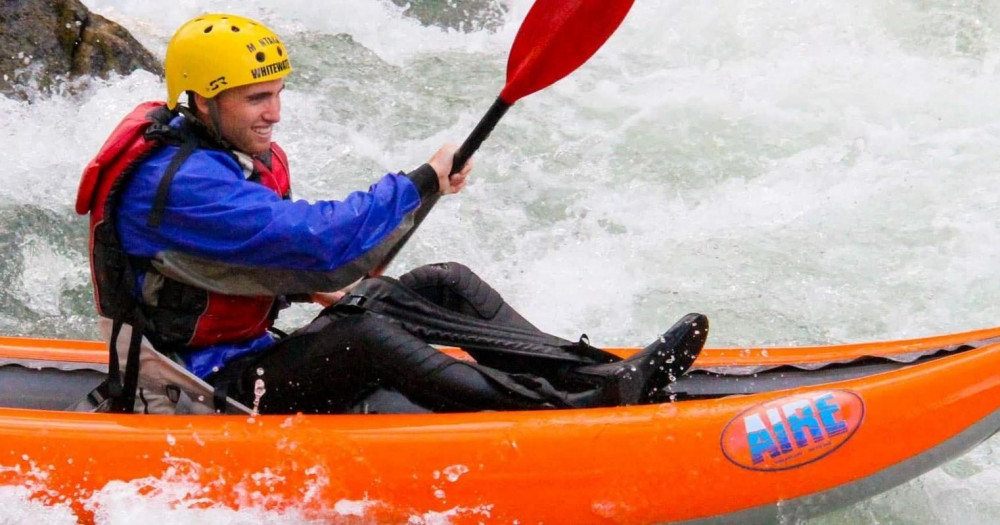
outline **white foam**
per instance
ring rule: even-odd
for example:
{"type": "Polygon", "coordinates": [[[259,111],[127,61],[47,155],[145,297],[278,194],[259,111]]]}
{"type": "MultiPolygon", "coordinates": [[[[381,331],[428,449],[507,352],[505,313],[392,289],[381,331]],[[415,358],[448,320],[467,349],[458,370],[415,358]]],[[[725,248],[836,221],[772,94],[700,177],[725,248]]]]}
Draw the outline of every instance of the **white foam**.
{"type": "Polygon", "coordinates": [[[26,487],[12,486],[0,486],[0,525],[14,525],[26,523],[44,523],[48,525],[75,525],[78,521],[68,505],[60,504],[47,505],[31,499],[31,493],[26,487]]]}

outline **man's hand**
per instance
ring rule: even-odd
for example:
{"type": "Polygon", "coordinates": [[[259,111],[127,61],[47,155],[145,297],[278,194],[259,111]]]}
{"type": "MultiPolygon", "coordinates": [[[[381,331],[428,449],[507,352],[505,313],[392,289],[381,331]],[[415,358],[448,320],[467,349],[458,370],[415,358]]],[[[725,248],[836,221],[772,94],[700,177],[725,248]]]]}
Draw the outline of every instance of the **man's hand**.
{"type": "Polygon", "coordinates": [[[472,158],[468,161],[460,172],[450,177],[454,156],[458,149],[457,145],[451,143],[447,143],[440,148],[432,157],[428,162],[438,175],[439,186],[441,195],[457,193],[465,187],[467,176],[471,172],[473,165],[472,158]]]}
{"type": "Polygon", "coordinates": [[[362,280],[360,279],[337,291],[333,292],[315,292],[310,294],[310,297],[313,302],[322,306],[325,308],[337,302],[341,299],[356,285],[362,280]]]}
{"type": "Polygon", "coordinates": [[[312,302],[320,305],[325,308],[337,302],[346,295],[346,291],[331,292],[315,292],[310,295],[312,302]]]}

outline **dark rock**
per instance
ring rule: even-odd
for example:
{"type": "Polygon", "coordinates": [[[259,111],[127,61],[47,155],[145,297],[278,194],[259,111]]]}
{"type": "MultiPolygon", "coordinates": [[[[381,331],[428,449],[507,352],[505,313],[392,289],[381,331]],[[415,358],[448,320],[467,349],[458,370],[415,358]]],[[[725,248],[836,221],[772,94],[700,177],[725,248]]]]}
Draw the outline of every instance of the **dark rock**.
{"type": "Polygon", "coordinates": [[[404,8],[403,13],[418,20],[423,24],[429,26],[436,26],[463,32],[469,32],[481,30],[496,30],[503,25],[506,12],[501,3],[495,0],[391,0],[397,5],[404,8]]]}
{"type": "Polygon", "coordinates": [[[106,77],[112,72],[126,75],[139,68],[162,75],[162,67],[158,59],[147,50],[126,30],[117,24],[89,11],[79,0],[0,0],[0,94],[28,99],[35,90],[47,91],[60,84],[62,80],[86,76],[106,77]]]}

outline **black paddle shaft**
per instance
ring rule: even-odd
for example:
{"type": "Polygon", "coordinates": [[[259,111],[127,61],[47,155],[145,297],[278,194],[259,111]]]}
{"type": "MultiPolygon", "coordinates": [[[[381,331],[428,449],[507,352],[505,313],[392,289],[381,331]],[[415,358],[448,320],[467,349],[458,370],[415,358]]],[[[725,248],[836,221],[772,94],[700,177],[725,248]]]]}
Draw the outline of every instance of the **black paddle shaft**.
{"type": "Polygon", "coordinates": [[[507,103],[503,99],[498,97],[481,120],[476,126],[460,147],[456,153],[453,160],[452,175],[460,172],[467,162],[490,134],[500,120],[506,113],[512,104],[507,103]]]}
{"type": "MultiPolygon", "coordinates": [[[[505,102],[502,98],[498,97],[484,116],[459,148],[454,157],[451,175],[459,173],[468,161],[490,134],[500,120],[505,114],[512,104],[505,102]]],[[[382,275],[385,270],[423,221],[439,199],[440,193],[425,199],[415,213],[413,226],[409,230],[386,255],[378,266],[369,273],[370,276],[382,275]]]]}

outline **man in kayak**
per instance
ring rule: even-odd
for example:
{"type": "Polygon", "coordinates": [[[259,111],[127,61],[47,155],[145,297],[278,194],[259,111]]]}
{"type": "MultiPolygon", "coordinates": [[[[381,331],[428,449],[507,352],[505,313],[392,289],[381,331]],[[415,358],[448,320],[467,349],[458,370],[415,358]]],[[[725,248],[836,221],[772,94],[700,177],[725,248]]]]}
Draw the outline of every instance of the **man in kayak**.
{"type": "MultiPolygon", "coordinates": [[[[573,343],[542,333],[506,305],[496,293],[465,267],[454,263],[422,267],[399,278],[365,278],[409,228],[414,210],[427,198],[461,192],[472,168],[471,162],[449,178],[456,147],[446,143],[426,163],[410,173],[388,173],[365,191],[352,193],[342,201],[292,201],[286,155],[270,138],[280,118],[283,81],[292,68],[283,40],[259,22],[233,15],[205,15],[184,23],[168,44],[165,63],[167,102],[141,104],[116,129],[83,174],[76,210],[91,214],[91,264],[99,313],[115,321],[115,336],[123,323],[136,328],[162,353],[176,357],[190,372],[214,385],[218,392],[248,403],[254,400],[254,384],[263,379],[267,394],[259,399],[261,412],[346,412],[377,388],[397,391],[424,408],[443,411],[495,410],[622,405],[649,402],[692,363],[708,332],[705,316],[690,314],[651,346],[625,361],[581,341],[573,343]],[[314,301],[328,307],[309,325],[286,337],[270,330],[278,311],[294,300],[314,301]],[[460,344],[478,361],[458,360],[427,344],[460,344]]],[[[123,386],[112,362],[111,393],[122,411],[131,411],[139,341],[133,336],[123,386]]]]}

